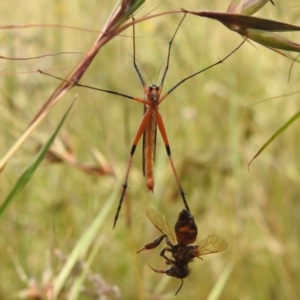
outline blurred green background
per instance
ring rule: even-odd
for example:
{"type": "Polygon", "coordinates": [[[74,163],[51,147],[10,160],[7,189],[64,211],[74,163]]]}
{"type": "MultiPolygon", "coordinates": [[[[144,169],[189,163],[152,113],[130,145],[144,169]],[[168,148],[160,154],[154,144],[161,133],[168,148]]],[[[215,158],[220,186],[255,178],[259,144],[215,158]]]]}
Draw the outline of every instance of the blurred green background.
{"type": "MultiPolygon", "coordinates": [[[[193,270],[175,299],[218,299],[210,294],[221,277],[226,281],[219,299],[300,299],[300,263],[300,207],[299,194],[300,143],[298,121],[273,142],[252,165],[249,173],[247,165],[263,143],[299,109],[298,94],[254,105],[257,101],[299,90],[299,67],[294,65],[289,79],[291,61],[254,43],[247,43],[224,63],[186,82],[172,93],[160,106],[171,146],[174,162],[198,227],[198,241],[212,233],[220,234],[228,241],[229,247],[224,252],[207,256],[190,264],[193,270]]],[[[110,200],[113,204],[93,243],[96,253],[90,267],[91,274],[98,279],[93,281],[90,276],[83,283],[85,288],[79,299],[90,299],[102,293],[96,284],[101,281],[97,274],[105,281],[104,287],[118,286],[122,299],[172,299],[180,283],[178,279],[155,273],[149,268],[148,263],[156,269],[166,268],[164,260],[159,254],[164,244],[151,251],[145,251],[137,255],[136,251],[160,234],[146,217],[145,209],[150,206],[164,213],[172,228],[183,206],[161,137],[157,138],[156,168],[156,182],[154,194],[148,194],[143,180],[141,160],[141,143],[137,148],[129,178],[129,189],[116,228],[111,230],[117,205],[118,193],[123,182],[132,143],[144,109],[141,104],[112,95],[75,87],[57,105],[12,159],[1,174],[0,185],[1,202],[5,198],[24,169],[35,155],[37,147],[48,139],[74,96],[78,93],[78,98],[59,136],[59,140],[70,144],[79,162],[97,166],[99,162],[92,153],[96,151],[109,164],[115,175],[92,176],[67,163],[43,163],[29,183],[8,209],[0,221],[1,299],[14,299],[32,291],[35,284],[41,289],[49,290],[49,278],[56,278],[62,269],[64,256],[68,256],[85,231],[110,200]]],[[[31,60],[1,60],[0,95],[0,156],[4,154],[24,130],[59,82],[36,72],[38,68],[63,78],[84,54],[72,53],[31,60]]],[[[165,92],[181,79],[214,63],[232,51],[241,41],[241,37],[230,31],[218,22],[189,15],[181,26],[173,45],[169,71],[165,81],[165,92]]],[[[115,5],[114,1],[35,0],[31,2],[2,0],[0,4],[1,25],[40,24],[53,24],[73,26],[100,31],[115,5]]],[[[24,29],[0,30],[0,55],[8,57],[30,57],[63,51],[88,52],[98,33],[62,28],[36,26],[24,29]]],[[[82,83],[143,98],[143,90],[132,63],[132,29],[129,28],[102,49],[82,79],[82,83]]],[[[161,75],[159,71],[167,56],[168,44],[181,18],[177,13],[146,21],[136,26],[136,57],[153,82],[159,84],[161,75]]],[[[152,1],[148,0],[136,17],[141,17],[155,9],[155,13],[182,7],[193,10],[208,10],[225,11],[230,1],[152,1]]],[[[255,15],[299,25],[299,7],[287,7],[286,1],[276,1],[276,8],[269,4],[255,15]]],[[[84,255],[79,267],[73,271],[60,298],[66,298],[73,281],[82,273],[82,267],[87,259],[84,255]]],[[[299,34],[286,34],[290,38],[299,43],[299,34]]],[[[116,295],[110,292],[107,299],[116,299],[116,295]]],[[[142,69],[149,86],[150,81],[142,69]]]]}

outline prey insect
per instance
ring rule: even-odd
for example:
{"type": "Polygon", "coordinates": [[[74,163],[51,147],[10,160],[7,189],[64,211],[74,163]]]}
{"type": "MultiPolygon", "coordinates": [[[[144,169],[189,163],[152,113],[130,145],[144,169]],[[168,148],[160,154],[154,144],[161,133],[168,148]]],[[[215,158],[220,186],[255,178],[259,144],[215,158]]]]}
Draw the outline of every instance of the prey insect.
{"type": "MultiPolygon", "coordinates": [[[[169,44],[166,66],[159,86],[153,84],[148,87],[136,63],[135,44],[135,27],[133,23],[133,63],[136,71],[142,84],[144,92],[144,99],[131,96],[126,94],[94,87],[77,83],[77,86],[87,88],[120,96],[144,104],[144,114],[136,134],[130,151],[130,155],[124,181],[120,199],[114,221],[113,228],[116,225],[128,184],[129,173],[131,168],[134,153],[142,135],[143,135],[143,171],[145,182],[148,192],[153,192],[155,183],[154,174],[154,169],[156,142],[157,127],[158,127],[164,143],[171,167],[173,171],[179,190],[182,200],[187,211],[190,210],[181,184],[175,168],[171,154],[171,149],[162,117],[159,111],[159,106],[167,97],[170,93],[187,80],[223,62],[242,46],[243,42],[235,49],[225,57],[214,64],[191,75],[183,79],[176,84],[164,94],[161,95],[166,75],[168,71],[170,59],[171,46],[181,24],[186,16],[185,13],[177,27],[169,44]]],[[[57,79],[64,80],[60,78],[39,70],[40,73],[48,75],[57,79]]]]}
{"type": "Polygon", "coordinates": [[[165,238],[168,246],[161,251],[160,256],[166,259],[166,264],[171,266],[165,270],[156,270],[149,265],[152,270],[158,273],[163,273],[173,277],[179,278],[182,281],[175,295],[177,295],[183,284],[183,278],[186,278],[190,272],[188,265],[195,257],[202,259],[201,256],[222,251],[226,249],[228,245],[224,238],[215,234],[211,235],[200,241],[199,245],[189,245],[194,243],[197,237],[197,227],[194,221],[194,218],[188,210],[182,210],[175,225],[175,231],[176,237],[167,222],[164,215],[149,207],[146,212],[149,219],[158,230],[163,234],[152,242],[146,245],[136,253],[140,253],[141,251],[156,248],[161,242],[165,238]],[[166,257],[165,252],[171,252],[172,258],[166,257]]]}

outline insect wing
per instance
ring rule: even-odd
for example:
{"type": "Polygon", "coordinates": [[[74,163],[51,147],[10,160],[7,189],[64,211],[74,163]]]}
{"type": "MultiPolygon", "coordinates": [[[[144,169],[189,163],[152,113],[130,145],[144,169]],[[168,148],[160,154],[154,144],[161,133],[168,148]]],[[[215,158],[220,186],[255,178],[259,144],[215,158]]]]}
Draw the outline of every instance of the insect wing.
{"type": "MultiPolygon", "coordinates": [[[[145,178],[146,186],[148,190],[148,192],[153,192],[154,188],[154,169],[156,150],[157,125],[156,122],[155,114],[153,112],[152,114],[149,121],[147,126],[143,134],[143,162],[142,160],[143,166],[143,174],[145,178]]],[[[146,106],[143,107],[146,108],[146,106]]]]}
{"type": "Polygon", "coordinates": [[[199,250],[199,256],[205,255],[208,254],[220,252],[226,249],[228,245],[228,244],[224,238],[220,236],[216,235],[209,235],[208,237],[200,241],[199,246],[198,244],[199,250]]]}
{"type": "Polygon", "coordinates": [[[156,228],[164,234],[167,235],[171,243],[174,245],[177,243],[176,240],[175,236],[169,225],[166,220],[164,215],[151,208],[146,209],[146,213],[149,219],[153,224],[156,228]]]}
{"type": "MultiPolygon", "coordinates": [[[[157,131],[157,128],[156,119],[150,118],[150,121],[148,126],[151,126],[152,132],[152,136],[151,134],[153,147],[154,148],[152,156],[153,160],[154,164],[155,163],[156,149],[157,131]]],[[[143,174],[145,178],[146,170],[145,166],[146,160],[146,155],[145,150],[147,146],[147,137],[146,135],[147,127],[145,131],[143,134],[143,151],[142,155],[143,173],[143,174]]],[[[144,105],[144,115],[146,111],[146,105],[144,105]]],[[[149,132],[148,133],[149,135],[149,132]]]]}

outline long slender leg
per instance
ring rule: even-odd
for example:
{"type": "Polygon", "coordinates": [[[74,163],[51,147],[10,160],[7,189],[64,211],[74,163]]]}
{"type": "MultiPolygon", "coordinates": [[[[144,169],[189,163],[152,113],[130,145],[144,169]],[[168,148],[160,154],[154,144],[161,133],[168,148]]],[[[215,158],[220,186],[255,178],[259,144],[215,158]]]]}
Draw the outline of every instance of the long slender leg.
{"type": "Polygon", "coordinates": [[[137,253],[139,253],[144,250],[149,250],[157,247],[166,236],[167,235],[164,235],[160,236],[157,238],[152,242],[145,245],[141,250],[137,251],[137,253]]]}
{"type": "Polygon", "coordinates": [[[169,43],[168,54],[167,58],[167,62],[166,67],[163,74],[160,85],[161,89],[163,88],[164,81],[169,67],[170,55],[171,47],[174,39],[179,29],[179,28],[184,20],[186,16],[186,12],[178,25],[176,30],[170,42],[169,43]]]}
{"type": "MultiPolygon", "coordinates": [[[[134,22],[132,26],[133,28],[133,61],[134,67],[136,71],[137,72],[141,82],[145,90],[146,86],[146,85],[141,73],[136,63],[136,58],[135,41],[135,25],[134,22]]],[[[132,17],[133,22],[135,20],[133,16],[132,17]]]]}
{"type": "MultiPolygon", "coordinates": [[[[150,102],[142,99],[131,96],[126,94],[113,91],[99,88],[82,84],[76,83],[75,85],[79,87],[87,88],[103,92],[112,94],[126,98],[145,104],[151,104],[150,102]]],[[[68,82],[68,80],[62,78],[43,71],[42,70],[38,70],[38,72],[44,75],[46,75],[59,80],[66,82],[68,82]]]]}
{"type": "Polygon", "coordinates": [[[159,129],[164,142],[167,154],[169,158],[170,163],[173,170],[174,175],[176,179],[182,199],[187,210],[190,211],[189,207],[186,200],[184,191],[181,184],[174,165],[173,160],[171,156],[171,150],[170,148],[168,139],[164,124],[161,115],[158,110],[155,110],[156,119],[157,123],[159,129]]]}
{"type": "Polygon", "coordinates": [[[123,186],[123,188],[119,202],[119,203],[115,217],[114,222],[113,228],[114,228],[118,219],[119,213],[121,209],[122,204],[128,184],[128,179],[131,166],[136,147],[150,119],[152,112],[151,108],[147,110],[143,117],[136,135],[130,152],[130,156],[127,169],[123,186]]]}
{"type": "MultiPolygon", "coordinates": [[[[171,247],[170,249],[172,249],[173,245],[170,241],[169,237],[168,236],[167,234],[166,237],[166,241],[167,245],[171,247]]],[[[168,250],[171,252],[173,251],[168,250]]]]}
{"type": "Polygon", "coordinates": [[[174,261],[169,258],[165,255],[165,251],[173,252],[168,248],[164,248],[164,250],[163,248],[160,254],[160,256],[161,256],[165,258],[167,262],[168,263],[165,263],[169,265],[174,263],[174,261]]]}
{"type": "Polygon", "coordinates": [[[159,99],[159,104],[172,92],[180,85],[186,81],[187,80],[209,69],[220,64],[221,64],[233,54],[247,41],[245,40],[241,43],[240,43],[238,47],[237,47],[226,56],[222,59],[221,59],[217,62],[195,73],[183,79],[176,84],[165,94],[159,99]]]}
{"type": "MultiPolygon", "coordinates": [[[[169,236],[165,234],[161,236],[160,236],[157,238],[152,242],[145,245],[141,250],[137,251],[137,253],[139,253],[144,250],[147,250],[155,248],[161,243],[164,238],[166,239],[166,242],[168,246],[173,247],[173,246],[168,237],[169,236]]],[[[165,259],[169,260],[168,258],[164,256],[164,251],[167,251],[172,252],[172,248],[164,248],[161,253],[160,255],[164,257],[165,259]]]]}

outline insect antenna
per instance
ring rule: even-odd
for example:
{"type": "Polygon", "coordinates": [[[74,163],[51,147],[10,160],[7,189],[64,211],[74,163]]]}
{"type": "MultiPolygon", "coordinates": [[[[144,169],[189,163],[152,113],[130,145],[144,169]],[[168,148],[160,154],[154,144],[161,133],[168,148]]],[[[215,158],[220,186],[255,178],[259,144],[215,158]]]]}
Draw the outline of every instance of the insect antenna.
{"type": "Polygon", "coordinates": [[[158,77],[161,71],[163,66],[165,63],[167,59],[168,58],[165,58],[160,67],[156,78],[155,80],[155,84],[157,84],[158,77]]]}
{"type": "MultiPolygon", "coordinates": [[[[138,59],[136,59],[136,60],[142,68],[146,74],[148,78],[152,85],[153,85],[153,83],[149,74],[146,69],[138,59]]],[[[129,53],[127,54],[133,57],[133,55],[129,53]]]]}

